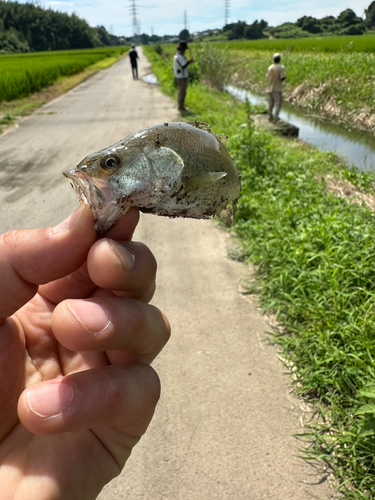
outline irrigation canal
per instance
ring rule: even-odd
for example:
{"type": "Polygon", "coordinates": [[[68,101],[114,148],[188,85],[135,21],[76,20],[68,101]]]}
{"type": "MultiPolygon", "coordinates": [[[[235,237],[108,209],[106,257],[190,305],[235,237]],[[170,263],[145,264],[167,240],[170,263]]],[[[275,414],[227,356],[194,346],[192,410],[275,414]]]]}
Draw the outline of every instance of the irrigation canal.
{"type": "MultiPolygon", "coordinates": [[[[349,129],[341,125],[326,122],[300,111],[287,102],[284,102],[280,115],[280,118],[294,125],[299,128],[299,138],[309,144],[324,151],[331,151],[336,153],[342,157],[349,167],[354,166],[361,170],[370,171],[375,171],[375,137],[369,133],[355,129],[349,129]]],[[[262,104],[267,106],[267,96],[257,94],[248,90],[229,85],[225,89],[229,93],[241,101],[248,99],[251,104],[256,105],[262,104]]],[[[157,84],[157,77],[152,73],[142,78],[146,83],[153,84],[157,84]]]]}
{"type": "MultiPolygon", "coordinates": [[[[334,152],[341,156],[349,166],[354,166],[361,170],[370,171],[375,171],[375,139],[371,134],[355,129],[349,129],[343,126],[325,122],[320,120],[300,111],[287,102],[284,102],[280,115],[280,118],[294,125],[299,128],[299,138],[308,143],[321,150],[334,152]]],[[[228,85],[226,91],[241,101],[248,99],[251,104],[256,105],[263,104],[267,105],[267,96],[256,94],[248,90],[228,85]]]]}

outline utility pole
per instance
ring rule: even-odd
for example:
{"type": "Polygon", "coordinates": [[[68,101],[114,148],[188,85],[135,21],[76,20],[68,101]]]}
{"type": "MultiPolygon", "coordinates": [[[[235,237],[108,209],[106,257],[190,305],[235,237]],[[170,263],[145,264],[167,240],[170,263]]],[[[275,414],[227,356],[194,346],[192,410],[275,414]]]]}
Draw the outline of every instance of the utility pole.
{"type": "Polygon", "coordinates": [[[229,20],[230,2],[230,0],[224,0],[224,10],[225,24],[223,25],[227,25],[229,20]]]}
{"type": "Polygon", "coordinates": [[[184,14],[184,28],[186,31],[187,27],[187,12],[185,9],[184,14]]]}
{"type": "Polygon", "coordinates": [[[130,0],[130,13],[132,17],[133,33],[133,40],[135,44],[137,41],[138,28],[139,26],[137,18],[138,9],[136,4],[136,0],[130,0]]]}

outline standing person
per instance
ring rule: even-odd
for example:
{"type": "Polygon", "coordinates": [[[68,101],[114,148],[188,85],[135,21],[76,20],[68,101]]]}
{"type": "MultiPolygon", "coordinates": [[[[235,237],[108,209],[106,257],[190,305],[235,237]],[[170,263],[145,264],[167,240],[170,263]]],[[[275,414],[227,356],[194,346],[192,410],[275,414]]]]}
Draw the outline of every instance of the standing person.
{"type": "Polygon", "coordinates": [[[268,90],[269,101],[268,112],[268,117],[269,121],[278,120],[279,118],[279,113],[282,106],[282,82],[286,79],[286,75],[284,66],[280,64],[281,56],[278,52],[273,57],[274,64],[270,65],[267,72],[268,90]],[[275,106],[275,112],[273,116],[273,109],[275,106]]]}
{"type": "Polygon", "coordinates": [[[187,42],[182,40],[177,47],[176,53],[173,59],[173,71],[178,83],[178,111],[183,112],[187,111],[187,108],[185,108],[184,102],[186,94],[189,74],[188,65],[195,61],[192,57],[188,62],[184,54],[187,48],[188,50],[187,42]]]}
{"type": "Polygon", "coordinates": [[[138,70],[137,63],[138,55],[135,49],[135,45],[133,43],[129,52],[129,56],[131,64],[133,79],[138,79],[138,70]]]}

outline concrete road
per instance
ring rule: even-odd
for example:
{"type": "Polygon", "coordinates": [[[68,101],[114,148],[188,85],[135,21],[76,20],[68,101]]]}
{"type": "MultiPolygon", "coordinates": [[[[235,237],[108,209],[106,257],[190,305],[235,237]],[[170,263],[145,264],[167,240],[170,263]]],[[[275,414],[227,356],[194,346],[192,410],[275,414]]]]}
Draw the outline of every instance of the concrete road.
{"type": "MultiPolygon", "coordinates": [[[[99,496],[99,500],[190,500],[329,499],[334,494],[322,475],[297,457],[300,444],[292,435],[300,432],[301,404],[292,394],[289,377],[272,347],[268,346],[266,332],[269,326],[254,304],[239,294],[239,280],[250,273],[249,267],[227,258],[230,237],[211,221],[173,220],[151,216],[142,216],[135,238],[144,241],[154,252],[159,263],[158,289],[153,302],[167,314],[172,325],[172,339],[154,364],[162,380],[163,393],[149,431],[136,448],[124,472],[107,486],[99,496]]],[[[0,138],[1,165],[0,178],[1,213],[0,229],[29,228],[56,224],[76,206],[75,195],[61,174],[62,170],[71,168],[87,154],[107,146],[140,128],[176,118],[175,103],[161,94],[157,87],[131,79],[129,62],[124,60],[98,74],[21,122],[19,126],[0,138]]],[[[140,77],[151,71],[141,54],[140,77]]]]}

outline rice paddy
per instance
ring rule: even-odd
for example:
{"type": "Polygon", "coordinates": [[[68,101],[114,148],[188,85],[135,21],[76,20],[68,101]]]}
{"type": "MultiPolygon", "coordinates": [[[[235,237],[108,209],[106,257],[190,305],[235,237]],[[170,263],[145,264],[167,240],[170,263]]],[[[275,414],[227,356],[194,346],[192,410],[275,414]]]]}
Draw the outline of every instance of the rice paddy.
{"type": "Polygon", "coordinates": [[[27,96],[44,88],[50,85],[62,77],[69,76],[80,72],[103,59],[111,57],[117,57],[122,53],[126,51],[126,47],[104,47],[106,48],[64,51],[42,52],[23,54],[0,55],[0,102],[9,101],[27,96]]]}

